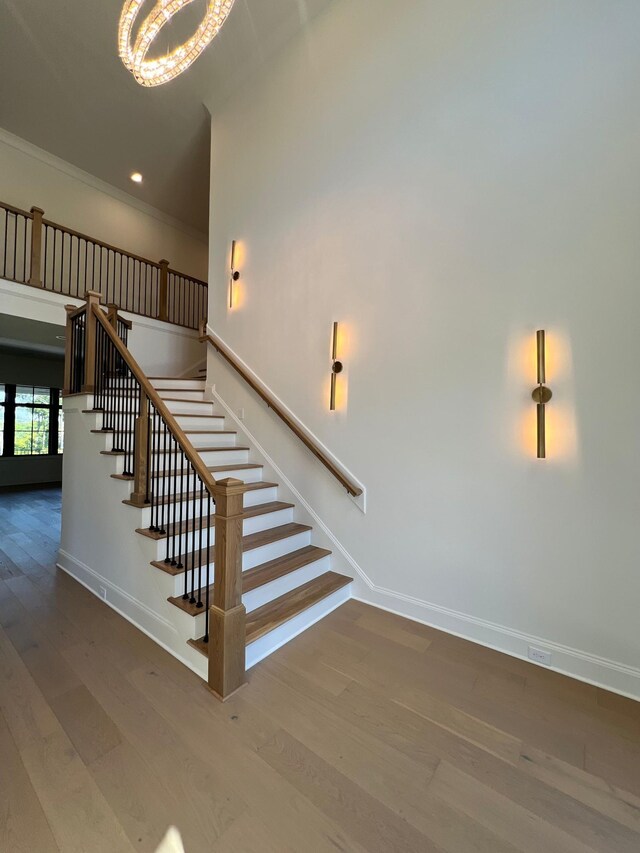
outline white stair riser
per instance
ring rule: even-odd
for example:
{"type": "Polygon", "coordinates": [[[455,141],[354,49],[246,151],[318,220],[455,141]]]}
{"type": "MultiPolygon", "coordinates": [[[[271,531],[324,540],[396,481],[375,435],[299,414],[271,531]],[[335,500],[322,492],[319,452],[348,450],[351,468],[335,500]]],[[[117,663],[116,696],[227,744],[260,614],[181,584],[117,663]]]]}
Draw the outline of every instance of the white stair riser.
{"type": "Polygon", "coordinates": [[[205,416],[187,417],[176,414],[175,418],[180,427],[185,430],[200,429],[224,429],[224,417],[207,417],[205,416]]]}
{"type": "Polygon", "coordinates": [[[246,508],[274,501],[278,499],[278,486],[274,486],[269,488],[262,488],[249,491],[244,493],[243,498],[243,506],[246,508]]]}
{"type": "MultiPolygon", "coordinates": [[[[285,509],[269,513],[250,518],[243,519],[243,535],[248,535],[266,530],[286,524],[292,521],[293,509],[285,509]]],[[[200,531],[184,533],[175,538],[175,549],[187,553],[200,548],[200,531]]],[[[167,546],[166,540],[157,540],[157,555],[154,559],[165,559],[167,546]]],[[[210,540],[213,545],[215,537],[215,529],[213,525],[210,529],[210,540]]],[[[202,533],[203,547],[206,542],[206,527],[202,533]]]]}
{"type": "Polygon", "coordinates": [[[245,661],[246,668],[249,669],[263,659],[327,615],[332,611],[347,601],[351,596],[351,584],[348,584],[325,598],[246,647],[245,661]]]}
{"type": "MultiPolygon", "coordinates": [[[[200,499],[198,498],[171,504],[167,516],[171,520],[187,519],[200,512],[200,499]]],[[[252,492],[248,492],[243,495],[243,504],[245,508],[277,500],[277,486],[267,489],[262,489],[252,492]]],[[[134,517],[132,512],[132,521],[136,527],[147,528],[151,525],[151,506],[147,506],[140,508],[136,508],[138,515],[134,517]]],[[[202,505],[206,507],[206,492],[202,505]]],[[[173,481],[170,487],[173,493],[173,481]]],[[[211,511],[215,512],[215,505],[211,511]]],[[[128,493],[125,498],[129,497],[128,493]]]]}
{"type": "MultiPolygon", "coordinates": [[[[220,436],[216,441],[216,446],[210,445],[208,450],[199,449],[198,454],[207,466],[234,464],[248,464],[248,449],[235,449],[234,446],[219,440],[226,436],[220,436]]],[[[160,453],[154,452],[152,456],[152,472],[157,470],[166,471],[173,471],[175,467],[175,452],[160,453]]],[[[106,451],[110,451],[114,444],[114,435],[110,433],[104,433],[106,451]]],[[[131,455],[133,448],[132,443],[125,442],[125,448],[131,455]]],[[[177,461],[180,463],[180,456],[177,461]]]]}
{"type": "MultiPolygon", "coordinates": [[[[244,553],[242,558],[243,570],[249,569],[305,547],[310,544],[310,533],[307,531],[252,550],[244,553]]],[[[174,595],[182,595],[184,588],[184,575],[175,575],[174,580],[174,595]]],[[[164,552],[161,559],[164,559],[164,552]]]]}
{"type": "MultiPolygon", "coordinates": [[[[329,570],[329,557],[320,560],[299,569],[260,587],[248,593],[243,594],[242,601],[248,613],[262,606],[312,580],[329,570]]],[[[173,621],[180,623],[177,627],[181,634],[191,639],[196,639],[204,635],[205,629],[205,618],[204,607],[195,617],[173,605],[176,612],[172,613],[173,621]]],[[[184,578],[178,594],[182,595],[184,591],[184,578]]],[[[190,587],[191,579],[189,578],[188,594],[190,595],[190,587]]],[[[196,572],[195,583],[198,584],[198,576],[196,572]]],[[[205,602],[204,591],[201,599],[205,602]]],[[[201,577],[204,584],[204,572],[201,577]]]]}
{"type": "Polygon", "coordinates": [[[169,400],[164,400],[165,404],[170,411],[175,414],[186,414],[209,415],[214,415],[214,410],[213,403],[208,402],[204,402],[169,400]]]}
{"type": "Polygon", "coordinates": [[[212,431],[207,433],[193,433],[187,434],[187,438],[196,449],[209,446],[234,446],[237,442],[237,433],[233,432],[227,432],[223,433],[219,431],[212,431]]]}
{"type": "Polygon", "coordinates": [[[177,389],[165,390],[163,385],[163,390],[159,393],[161,398],[163,399],[167,397],[178,398],[182,400],[198,401],[200,402],[204,400],[204,390],[177,389]]]}
{"type": "Polygon", "coordinates": [[[205,384],[205,379],[190,379],[168,378],[156,378],[150,380],[154,388],[169,388],[179,390],[204,390],[205,384]]]}
{"type": "MultiPolygon", "coordinates": [[[[229,472],[219,473],[215,475],[217,479],[224,479],[228,477],[241,480],[243,482],[260,482],[262,473],[262,468],[255,469],[238,469],[235,473],[233,470],[229,472]]],[[[174,491],[174,479],[172,474],[168,477],[153,477],[157,493],[161,494],[162,482],[164,480],[164,487],[167,493],[174,491]]],[[[178,471],[178,490],[181,491],[180,483],[179,468],[178,471]]],[[[185,483],[184,491],[186,491],[186,475],[183,482],[185,483]]],[[[193,487],[193,475],[191,478],[191,490],[193,487]]],[[[267,501],[259,500],[258,503],[263,503],[267,501]]]]}

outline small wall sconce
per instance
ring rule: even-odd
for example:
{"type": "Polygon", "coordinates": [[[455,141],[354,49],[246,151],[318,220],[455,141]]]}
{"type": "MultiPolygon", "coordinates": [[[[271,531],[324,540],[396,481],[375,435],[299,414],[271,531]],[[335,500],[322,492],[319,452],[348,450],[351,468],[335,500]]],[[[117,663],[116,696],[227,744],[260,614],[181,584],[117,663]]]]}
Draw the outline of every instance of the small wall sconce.
{"type": "Polygon", "coordinates": [[[545,330],[538,330],[536,334],[537,338],[537,380],[538,384],[532,393],[532,397],[537,405],[537,458],[541,459],[546,458],[546,434],[545,407],[552,397],[552,391],[545,385],[546,379],[546,355],[545,330]]]}
{"type": "Polygon", "coordinates": [[[236,241],[233,239],[231,247],[230,275],[229,298],[229,308],[233,308],[234,300],[234,283],[238,281],[240,277],[240,272],[235,268],[236,252],[236,241]]]}
{"type": "Polygon", "coordinates": [[[332,351],[331,386],[330,391],[330,410],[335,412],[336,406],[336,385],[337,375],[343,371],[343,363],[337,359],[338,351],[338,323],[334,321],[333,328],[332,351]]]}

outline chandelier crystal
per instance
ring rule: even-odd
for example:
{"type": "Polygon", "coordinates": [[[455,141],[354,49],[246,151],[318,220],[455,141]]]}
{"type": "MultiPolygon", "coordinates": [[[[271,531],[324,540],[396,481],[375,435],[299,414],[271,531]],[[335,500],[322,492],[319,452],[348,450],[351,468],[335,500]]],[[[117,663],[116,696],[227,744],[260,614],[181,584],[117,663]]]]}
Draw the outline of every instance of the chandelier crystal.
{"type": "Polygon", "coordinates": [[[194,0],[159,0],[140,25],[132,46],[132,35],[135,23],[144,0],[126,0],[120,16],[118,39],[119,54],[126,68],[132,73],[139,84],[146,87],[158,86],[170,81],[187,69],[198,57],[220,31],[234,4],[234,0],[208,0],[206,15],[196,31],[186,42],[163,56],[148,60],[147,55],[153,43],[162,29],[177,13],[190,4],[194,0]]]}

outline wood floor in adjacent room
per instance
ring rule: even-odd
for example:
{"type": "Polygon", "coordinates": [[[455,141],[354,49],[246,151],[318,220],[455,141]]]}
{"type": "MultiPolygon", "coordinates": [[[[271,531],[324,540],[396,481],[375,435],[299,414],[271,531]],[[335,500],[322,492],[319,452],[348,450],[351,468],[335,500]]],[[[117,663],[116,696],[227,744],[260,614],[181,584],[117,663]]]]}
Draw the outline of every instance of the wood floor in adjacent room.
{"type": "Polygon", "coordinates": [[[0,852],[7,853],[152,851],[170,823],[180,828],[187,852],[268,853],[329,851],[491,853],[587,853],[640,852],[640,704],[352,601],[252,670],[248,686],[224,706],[214,700],[197,677],[55,566],[60,514],[59,490],[0,494],[0,852]]]}

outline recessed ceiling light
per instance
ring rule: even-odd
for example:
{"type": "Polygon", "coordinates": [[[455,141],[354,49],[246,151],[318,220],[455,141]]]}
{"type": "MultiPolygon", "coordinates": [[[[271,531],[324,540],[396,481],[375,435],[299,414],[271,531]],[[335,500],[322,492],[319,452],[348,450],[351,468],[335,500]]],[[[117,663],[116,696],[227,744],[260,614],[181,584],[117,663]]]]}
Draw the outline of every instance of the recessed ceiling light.
{"type": "Polygon", "coordinates": [[[138,172],[135,172],[131,174],[130,178],[133,182],[138,183],[142,183],[143,179],[143,178],[142,174],[138,172]]]}
{"type": "Polygon", "coordinates": [[[66,336],[64,335],[56,335],[56,339],[59,340],[64,341],[66,340],[66,336]]]}

